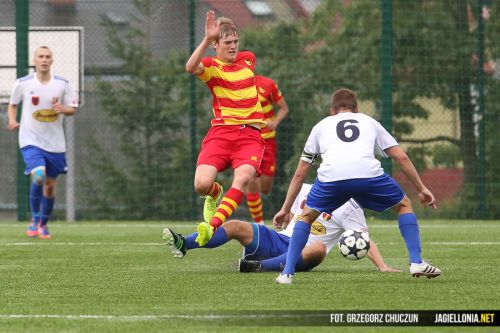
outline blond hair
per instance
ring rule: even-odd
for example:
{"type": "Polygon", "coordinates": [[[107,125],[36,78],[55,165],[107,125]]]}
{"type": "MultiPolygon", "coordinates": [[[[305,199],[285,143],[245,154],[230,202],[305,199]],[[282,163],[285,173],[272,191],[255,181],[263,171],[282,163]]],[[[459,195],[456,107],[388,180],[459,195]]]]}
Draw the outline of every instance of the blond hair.
{"type": "Polygon", "coordinates": [[[216,41],[217,42],[222,38],[226,37],[231,36],[239,37],[239,33],[238,28],[234,23],[232,19],[225,17],[219,17],[217,20],[218,23],[220,23],[220,33],[216,41]]]}

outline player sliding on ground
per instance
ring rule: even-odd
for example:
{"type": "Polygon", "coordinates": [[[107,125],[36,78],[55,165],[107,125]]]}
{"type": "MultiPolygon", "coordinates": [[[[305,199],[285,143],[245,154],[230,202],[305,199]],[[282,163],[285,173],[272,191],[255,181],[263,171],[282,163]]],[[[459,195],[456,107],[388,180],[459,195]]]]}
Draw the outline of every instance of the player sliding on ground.
{"type": "Polygon", "coordinates": [[[221,226],[240,204],[250,180],[257,174],[264,150],[264,145],[261,135],[260,128],[266,125],[258,97],[254,74],[255,58],[254,54],[248,51],[238,52],[239,40],[239,31],[230,19],[222,17],[215,19],[215,11],[207,11],[205,36],[188,60],[186,70],[204,81],[212,93],[214,117],[211,122],[212,126],[203,140],[197,163],[194,182],[195,190],[205,198],[204,213],[204,221],[198,225],[198,237],[196,241],[201,246],[205,245],[211,238],[215,230],[221,226]],[[222,186],[215,181],[218,173],[228,168],[232,167],[234,175],[231,187],[224,196],[222,186]],[[216,51],[216,57],[204,57],[209,45],[216,51]]]}
{"type": "Polygon", "coordinates": [[[393,137],[373,118],[358,112],[357,98],[355,93],[348,89],[339,89],[332,94],[331,101],[330,116],[324,119],[314,126],[306,143],[303,153],[291,182],[282,208],[275,216],[273,222],[276,226],[280,226],[286,221],[293,203],[301,188],[304,179],[318,155],[323,159],[317,173],[317,177],[307,198],[306,204],[299,220],[295,225],[288,250],[285,268],[275,281],[280,284],[291,284],[294,277],[296,263],[300,261],[302,250],[307,242],[312,224],[322,212],[335,210],[353,197],[362,207],[377,211],[384,211],[392,207],[398,215],[399,228],[409,253],[411,275],[418,277],[422,275],[431,278],[441,275],[441,270],[422,260],[419,227],[409,199],[396,181],[383,171],[380,161],[375,158],[375,153],[383,157],[390,157],[396,161],[415,187],[422,204],[436,208],[434,196],[423,184],[412,162],[393,137]]]}
{"type": "MultiPolygon", "coordinates": [[[[245,250],[244,255],[239,264],[239,272],[281,271],[286,261],[286,255],[290,238],[295,222],[300,214],[307,195],[312,185],[304,184],[300,193],[297,197],[291,210],[294,216],[290,216],[290,222],[284,231],[277,232],[262,225],[242,221],[232,220],[224,224],[215,233],[212,238],[203,248],[214,248],[222,245],[233,239],[238,240],[245,250]]],[[[367,231],[366,221],[362,210],[354,200],[350,200],[331,214],[325,213],[321,214],[315,222],[306,246],[303,250],[300,258],[296,265],[296,271],[308,271],[320,264],[338,241],[341,234],[346,230],[355,229],[367,231]]],[[[171,247],[174,257],[182,258],[188,250],[200,248],[196,242],[197,232],[185,237],[168,228],[164,228],[163,237],[171,247]]],[[[372,240],[368,256],[380,272],[400,272],[385,263],[375,243],[372,240]]]]}

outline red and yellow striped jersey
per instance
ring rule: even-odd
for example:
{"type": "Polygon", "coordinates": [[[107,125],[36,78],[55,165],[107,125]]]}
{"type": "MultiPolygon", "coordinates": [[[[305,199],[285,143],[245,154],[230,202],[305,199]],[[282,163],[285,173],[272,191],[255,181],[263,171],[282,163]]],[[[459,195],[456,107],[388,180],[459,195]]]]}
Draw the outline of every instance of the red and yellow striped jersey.
{"type": "MultiPolygon", "coordinates": [[[[275,116],[273,104],[278,102],[283,98],[282,94],[277,85],[272,79],[259,75],[255,75],[256,81],[257,89],[259,96],[259,100],[261,104],[263,112],[264,119],[266,122],[274,120],[275,116]]],[[[273,138],[277,135],[275,130],[270,130],[266,127],[262,129],[261,135],[263,139],[273,138]]]]}
{"type": "Polygon", "coordinates": [[[202,59],[202,63],[205,68],[203,73],[197,76],[208,85],[213,97],[213,110],[214,118],[211,122],[212,126],[225,125],[233,125],[246,124],[261,127],[265,126],[261,105],[260,106],[255,80],[255,76],[253,71],[255,64],[255,55],[251,52],[243,51],[238,53],[235,62],[231,63],[226,63],[215,57],[207,57],[202,59]]]}

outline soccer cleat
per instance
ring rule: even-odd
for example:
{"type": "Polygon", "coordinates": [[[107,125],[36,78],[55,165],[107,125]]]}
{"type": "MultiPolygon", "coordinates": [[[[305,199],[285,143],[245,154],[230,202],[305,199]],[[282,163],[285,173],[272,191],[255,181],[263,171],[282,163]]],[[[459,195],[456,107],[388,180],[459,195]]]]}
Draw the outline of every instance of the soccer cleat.
{"type": "Polygon", "coordinates": [[[44,239],[49,239],[52,237],[46,225],[40,225],[39,223],[38,228],[38,234],[39,238],[44,239]]]}
{"type": "Polygon", "coordinates": [[[414,277],[426,276],[428,279],[433,278],[438,276],[441,275],[441,270],[424,261],[423,262],[419,264],[413,263],[410,264],[410,274],[414,277]]]}
{"type": "Polygon", "coordinates": [[[217,205],[219,201],[222,197],[224,191],[222,185],[218,185],[220,186],[220,191],[217,197],[213,199],[210,195],[206,195],[205,198],[203,214],[205,222],[210,223],[210,221],[217,211],[217,205]]]}
{"type": "Polygon", "coordinates": [[[26,231],[26,235],[29,237],[34,237],[38,236],[38,228],[37,223],[33,221],[28,227],[26,231]]]}
{"type": "Polygon", "coordinates": [[[166,242],[167,245],[171,247],[172,253],[175,259],[176,258],[181,258],[186,255],[186,241],[185,237],[180,234],[175,233],[175,232],[168,228],[163,229],[163,238],[166,242]]]}
{"type": "Polygon", "coordinates": [[[292,284],[293,282],[294,275],[292,274],[281,274],[275,279],[276,283],[281,284],[292,284]]]}
{"type": "Polygon", "coordinates": [[[239,272],[243,273],[256,272],[261,272],[261,264],[259,261],[253,260],[239,259],[239,272]]]}
{"type": "Polygon", "coordinates": [[[208,242],[212,237],[214,233],[214,227],[210,225],[210,224],[206,222],[201,222],[197,227],[198,235],[195,240],[199,245],[199,246],[203,246],[207,244],[208,242]]]}

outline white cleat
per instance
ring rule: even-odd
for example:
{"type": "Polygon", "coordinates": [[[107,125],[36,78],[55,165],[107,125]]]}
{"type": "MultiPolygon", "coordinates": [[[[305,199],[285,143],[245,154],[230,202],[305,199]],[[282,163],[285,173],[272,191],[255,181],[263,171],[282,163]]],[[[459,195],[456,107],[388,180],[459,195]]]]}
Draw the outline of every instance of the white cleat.
{"type": "Polygon", "coordinates": [[[438,276],[441,275],[441,270],[438,268],[424,261],[423,262],[419,264],[413,263],[410,264],[410,274],[414,277],[426,276],[428,279],[433,278],[438,276]]]}
{"type": "Polygon", "coordinates": [[[292,284],[293,282],[294,275],[292,274],[281,274],[275,279],[276,283],[281,284],[292,284]]]}

